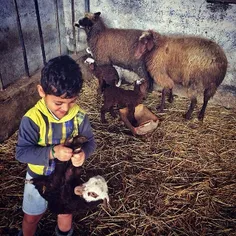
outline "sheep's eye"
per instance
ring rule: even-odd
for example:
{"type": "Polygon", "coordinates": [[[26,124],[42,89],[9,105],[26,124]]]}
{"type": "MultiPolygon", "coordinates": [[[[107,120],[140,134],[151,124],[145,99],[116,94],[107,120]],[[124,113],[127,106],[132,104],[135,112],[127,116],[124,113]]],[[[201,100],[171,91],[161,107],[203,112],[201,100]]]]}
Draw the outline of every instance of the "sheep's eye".
{"type": "Polygon", "coordinates": [[[88,192],[88,196],[90,196],[94,198],[97,198],[98,196],[99,195],[93,192],[88,192]]]}

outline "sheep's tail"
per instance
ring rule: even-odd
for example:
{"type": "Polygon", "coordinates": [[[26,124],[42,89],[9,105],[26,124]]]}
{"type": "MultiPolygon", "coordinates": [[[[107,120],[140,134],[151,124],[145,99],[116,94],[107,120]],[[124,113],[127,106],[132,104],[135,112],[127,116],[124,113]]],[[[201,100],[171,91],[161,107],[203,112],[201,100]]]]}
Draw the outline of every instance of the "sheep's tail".
{"type": "Polygon", "coordinates": [[[120,77],[119,80],[116,85],[116,87],[120,87],[122,82],[122,79],[120,77]]]}

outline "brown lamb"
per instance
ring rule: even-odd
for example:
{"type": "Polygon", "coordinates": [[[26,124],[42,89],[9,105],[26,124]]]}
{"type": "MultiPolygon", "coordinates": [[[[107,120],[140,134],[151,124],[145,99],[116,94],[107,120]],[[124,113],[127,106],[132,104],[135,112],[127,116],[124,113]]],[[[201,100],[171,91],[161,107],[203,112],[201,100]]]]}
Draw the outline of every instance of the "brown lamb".
{"type": "Polygon", "coordinates": [[[190,119],[197,102],[197,95],[202,94],[204,95],[203,104],[198,116],[198,120],[203,120],[207,104],[209,100],[214,94],[226,75],[227,67],[227,59],[221,47],[214,42],[210,40],[198,37],[188,36],[183,37],[173,36],[165,36],[152,31],[145,31],[139,39],[139,43],[135,53],[135,58],[144,58],[147,66],[147,70],[158,84],[163,87],[161,103],[159,109],[163,111],[165,104],[165,95],[168,90],[170,91],[168,102],[173,102],[173,97],[172,90],[175,84],[179,84],[187,88],[191,102],[188,111],[184,116],[186,119],[190,119]]]}
{"type": "Polygon", "coordinates": [[[151,89],[153,80],[148,73],[144,62],[142,58],[136,59],[134,55],[137,47],[138,41],[143,31],[135,29],[126,29],[108,28],[103,21],[100,16],[100,12],[95,13],[86,13],[84,18],[80,19],[75,25],[76,26],[84,29],[87,35],[87,42],[90,49],[95,60],[98,65],[105,65],[110,64],[118,66],[122,68],[127,69],[134,72],[138,74],[140,78],[144,78],[148,81],[149,89],[151,89]]]}
{"type": "Polygon", "coordinates": [[[85,60],[85,63],[89,65],[89,68],[92,74],[98,79],[99,85],[97,90],[98,94],[101,94],[106,86],[106,85],[115,86],[119,87],[120,83],[120,81],[118,73],[116,69],[111,65],[106,65],[98,66],[94,59],[89,57],[85,60]]]}
{"type": "Polygon", "coordinates": [[[130,122],[133,126],[137,126],[137,122],[134,115],[135,111],[135,107],[141,103],[145,95],[145,92],[147,88],[147,81],[143,79],[140,80],[137,80],[135,83],[134,90],[125,90],[121,88],[115,87],[106,87],[103,93],[104,99],[104,103],[101,109],[101,120],[102,124],[107,122],[105,118],[105,113],[109,111],[111,115],[112,115],[115,119],[116,115],[113,108],[114,106],[118,106],[120,108],[128,107],[128,113],[127,117],[130,122]]]}

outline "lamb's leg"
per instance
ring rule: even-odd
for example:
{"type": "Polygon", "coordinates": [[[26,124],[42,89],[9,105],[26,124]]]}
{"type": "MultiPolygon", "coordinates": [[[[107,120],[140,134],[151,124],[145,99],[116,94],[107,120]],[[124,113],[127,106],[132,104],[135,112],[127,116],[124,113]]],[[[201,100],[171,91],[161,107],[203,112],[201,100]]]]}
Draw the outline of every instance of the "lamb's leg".
{"type": "Polygon", "coordinates": [[[106,107],[105,106],[104,104],[101,109],[101,123],[107,123],[106,119],[105,118],[105,114],[107,111],[106,107]]]}
{"type": "Polygon", "coordinates": [[[156,109],[159,111],[157,112],[163,112],[163,111],[165,107],[165,100],[166,90],[164,87],[162,90],[161,101],[161,103],[159,107],[158,105],[156,109]]]}
{"type": "Polygon", "coordinates": [[[186,114],[183,115],[184,118],[188,120],[192,119],[191,118],[192,113],[197,103],[197,101],[196,97],[192,97],[191,100],[190,106],[186,114]]]}
{"type": "Polygon", "coordinates": [[[128,106],[128,113],[127,117],[131,124],[135,127],[137,127],[138,123],[137,125],[137,120],[136,120],[134,115],[135,111],[135,107],[131,106],[128,106]]]}
{"type": "Polygon", "coordinates": [[[209,100],[212,96],[212,94],[210,90],[209,89],[205,89],[204,92],[204,100],[203,105],[200,112],[199,113],[198,118],[199,120],[203,120],[204,118],[205,111],[209,100]]]}
{"type": "Polygon", "coordinates": [[[116,118],[117,116],[115,112],[114,111],[113,106],[111,106],[109,110],[109,111],[113,118],[116,118]]]}
{"type": "Polygon", "coordinates": [[[145,63],[142,60],[139,64],[137,73],[140,78],[144,78],[147,82],[148,86],[147,85],[147,90],[145,96],[145,97],[147,96],[147,92],[152,92],[153,90],[153,83],[154,81],[150,74],[147,70],[145,63]]]}

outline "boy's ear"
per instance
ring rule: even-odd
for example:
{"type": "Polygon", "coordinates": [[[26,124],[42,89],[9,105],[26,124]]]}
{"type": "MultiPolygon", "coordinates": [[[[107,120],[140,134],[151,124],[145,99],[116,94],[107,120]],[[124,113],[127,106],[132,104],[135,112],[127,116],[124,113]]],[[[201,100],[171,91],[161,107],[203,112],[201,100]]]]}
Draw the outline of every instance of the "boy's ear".
{"type": "Polygon", "coordinates": [[[46,96],[46,95],[41,85],[37,85],[38,92],[40,96],[41,98],[42,96],[42,98],[46,96]]]}

